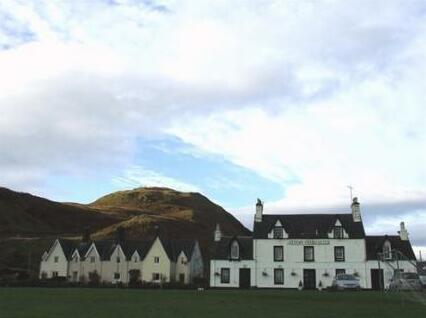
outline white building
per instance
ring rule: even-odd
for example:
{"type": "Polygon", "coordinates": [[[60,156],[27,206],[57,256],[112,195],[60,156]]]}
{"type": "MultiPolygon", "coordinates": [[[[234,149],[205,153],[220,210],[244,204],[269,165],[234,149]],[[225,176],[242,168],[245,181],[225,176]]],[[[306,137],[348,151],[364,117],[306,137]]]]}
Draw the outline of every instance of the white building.
{"type": "Polygon", "coordinates": [[[361,216],[359,204],[356,197],[351,205],[352,213],[338,214],[263,214],[263,204],[257,200],[253,237],[223,237],[218,226],[215,233],[215,240],[210,269],[210,287],[219,287],[297,288],[301,286],[305,289],[325,288],[331,286],[333,277],[338,273],[355,274],[359,279],[362,288],[382,288],[387,286],[395,270],[416,272],[415,257],[408,238],[408,234],[402,222],[399,236],[366,236],[361,216]]]}
{"type": "Polygon", "coordinates": [[[203,277],[203,261],[198,241],[192,240],[167,240],[157,236],[153,241],[134,241],[124,240],[123,233],[118,233],[117,240],[91,241],[87,237],[80,242],[58,238],[53,243],[49,250],[43,254],[40,266],[40,278],[52,278],[59,277],[74,282],[89,282],[95,274],[101,282],[114,284],[119,283],[128,284],[132,275],[140,282],[152,282],[156,283],[165,282],[179,282],[185,284],[191,283],[195,277],[203,277]]]}

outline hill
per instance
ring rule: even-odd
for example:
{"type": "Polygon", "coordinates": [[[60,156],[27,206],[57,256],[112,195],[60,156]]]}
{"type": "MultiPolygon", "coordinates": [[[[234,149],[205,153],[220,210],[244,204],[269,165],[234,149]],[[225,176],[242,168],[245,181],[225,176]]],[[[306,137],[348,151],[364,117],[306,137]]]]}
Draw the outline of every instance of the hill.
{"type": "Polygon", "coordinates": [[[43,250],[47,248],[52,238],[58,236],[78,239],[84,228],[89,228],[94,239],[102,239],[114,237],[117,227],[123,227],[129,239],[151,238],[155,235],[157,227],[167,238],[195,238],[199,240],[201,245],[203,254],[207,261],[209,254],[209,247],[213,237],[213,232],[217,223],[221,226],[222,232],[227,235],[249,235],[250,231],[243,226],[237,219],[218,205],[199,193],[185,193],[166,188],[140,188],[108,194],[87,205],[74,203],[59,203],[25,193],[20,193],[4,188],[0,188],[0,253],[4,256],[0,262],[0,268],[30,268],[36,272],[38,268],[38,262],[43,250]]]}

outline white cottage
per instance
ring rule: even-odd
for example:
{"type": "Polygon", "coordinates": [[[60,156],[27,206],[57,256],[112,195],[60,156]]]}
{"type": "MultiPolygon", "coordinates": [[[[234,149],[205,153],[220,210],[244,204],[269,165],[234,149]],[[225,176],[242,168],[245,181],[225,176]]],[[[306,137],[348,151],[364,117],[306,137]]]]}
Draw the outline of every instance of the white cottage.
{"type": "Polygon", "coordinates": [[[360,280],[361,287],[378,289],[387,286],[394,270],[416,271],[414,254],[403,223],[399,236],[386,236],[382,237],[366,236],[361,216],[359,202],[355,197],[351,207],[351,213],[335,214],[263,214],[263,203],[257,200],[253,237],[225,237],[221,235],[220,228],[216,228],[212,259],[210,269],[210,287],[218,287],[299,288],[310,289],[325,288],[330,286],[335,275],[341,273],[355,274],[360,280]],[[389,250],[392,256],[382,257],[384,248],[389,250]]]}
{"type": "Polygon", "coordinates": [[[166,282],[179,282],[185,284],[191,283],[195,277],[203,277],[203,262],[198,240],[167,240],[158,236],[152,241],[133,241],[124,239],[124,233],[119,228],[116,240],[91,241],[87,238],[79,242],[71,240],[59,239],[55,240],[50,249],[43,254],[40,266],[40,278],[54,278],[59,277],[74,282],[87,282],[95,279],[100,282],[117,284],[118,283],[128,284],[132,278],[142,282],[151,282],[155,283],[166,282]]]}

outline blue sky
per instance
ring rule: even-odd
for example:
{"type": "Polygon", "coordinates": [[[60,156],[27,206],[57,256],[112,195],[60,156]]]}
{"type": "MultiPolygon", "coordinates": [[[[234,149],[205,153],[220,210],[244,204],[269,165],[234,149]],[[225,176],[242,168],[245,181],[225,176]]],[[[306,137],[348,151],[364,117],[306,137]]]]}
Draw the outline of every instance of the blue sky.
{"type": "Polygon", "coordinates": [[[201,192],[230,211],[247,226],[251,225],[254,203],[258,197],[264,200],[267,211],[274,213],[349,211],[349,184],[360,199],[369,233],[397,233],[399,221],[405,221],[417,251],[426,246],[426,132],[426,81],[426,4],[422,1],[384,0],[330,1],[161,1],[6,1],[0,2],[0,185],[62,201],[89,202],[108,192],[141,186],[169,186],[179,190],[201,192]]]}

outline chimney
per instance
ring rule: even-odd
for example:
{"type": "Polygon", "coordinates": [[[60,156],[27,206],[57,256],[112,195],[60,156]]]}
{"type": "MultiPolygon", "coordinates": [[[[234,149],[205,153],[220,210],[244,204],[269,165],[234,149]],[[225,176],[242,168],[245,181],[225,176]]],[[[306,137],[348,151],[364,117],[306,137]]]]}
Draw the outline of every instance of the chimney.
{"type": "Polygon", "coordinates": [[[402,222],[400,224],[400,231],[398,231],[399,236],[400,234],[400,239],[403,241],[408,241],[408,232],[406,228],[405,229],[405,224],[406,223],[402,222]]]}
{"type": "Polygon", "coordinates": [[[263,204],[260,199],[257,199],[256,207],[255,222],[261,222],[262,220],[263,208],[263,204]]]}
{"type": "Polygon", "coordinates": [[[352,214],[354,223],[355,222],[360,222],[362,221],[361,216],[360,208],[360,204],[357,197],[354,197],[351,206],[352,214]]]}
{"type": "Polygon", "coordinates": [[[217,242],[221,240],[222,236],[222,232],[221,232],[219,224],[217,222],[216,227],[214,234],[214,241],[217,242]]]}
{"type": "Polygon", "coordinates": [[[125,238],[125,229],[122,227],[118,227],[116,230],[116,243],[119,243],[124,242],[125,238]]]}
{"type": "Polygon", "coordinates": [[[90,232],[88,227],[84,228],[82,235],[82,242],[86,243],[90,241],[91,240],[90,236],[90,232]]]}

